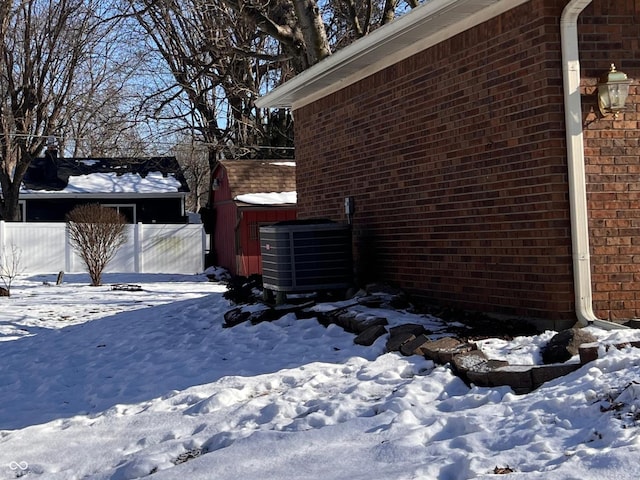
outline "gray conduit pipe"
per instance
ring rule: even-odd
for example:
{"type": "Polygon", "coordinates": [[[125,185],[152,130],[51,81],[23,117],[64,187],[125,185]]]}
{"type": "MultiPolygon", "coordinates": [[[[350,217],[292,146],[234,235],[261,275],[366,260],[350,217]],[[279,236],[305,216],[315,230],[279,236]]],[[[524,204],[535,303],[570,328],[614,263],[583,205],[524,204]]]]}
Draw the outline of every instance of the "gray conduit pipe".
{"type": "Polygon", "coordinates": [[[560,20],[563,73],[564,98],[569,186],[571,227],[576,315],[581,326],[593,325],[608,330],[627,327],[597,318],[593,312],[587,205],[582,117],[580,90],[580,73],[577,20],[581,12],[590,4],[592,0],[572,0],[565,6],[560,20]]]}

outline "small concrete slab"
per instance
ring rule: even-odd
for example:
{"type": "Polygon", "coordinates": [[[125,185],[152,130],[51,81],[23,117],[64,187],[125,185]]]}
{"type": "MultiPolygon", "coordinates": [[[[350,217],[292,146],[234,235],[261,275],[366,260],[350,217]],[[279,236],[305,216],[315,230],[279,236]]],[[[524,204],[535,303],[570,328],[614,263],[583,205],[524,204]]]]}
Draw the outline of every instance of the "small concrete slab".
{"type": "Polygon", "coordinates": [[[488,385],[493,387],[509,385],[515,393],[520,394],[531,392],[534,388],[531,374],[532,366],[525,365],[525,366],[516,365],[516,366],[511,365],[496,369],[490,372],[488,376],[490,385],[488,385]]]}
{"type": "Polygon", "coordinates": [[[546,382],[573,372],[581,367],[581,363],[565,363],[563,364],[545,365],[535,366],[531,369],[531,373],[533,388],[537,388],[546,382]]]}

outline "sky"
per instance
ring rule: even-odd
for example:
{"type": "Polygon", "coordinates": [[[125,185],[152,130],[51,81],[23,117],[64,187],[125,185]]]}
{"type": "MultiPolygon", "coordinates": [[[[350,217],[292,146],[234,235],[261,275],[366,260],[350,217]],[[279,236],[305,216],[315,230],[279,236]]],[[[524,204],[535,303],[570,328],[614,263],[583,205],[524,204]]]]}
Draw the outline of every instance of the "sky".
{"type": "MultiPolygon", "coordinates": [[[[0,478],[120,480],[142,478],[157,479],[366,480],[458,480],[499,478],[496,472],[508,472],[505,479],[620,480],[639,478],[640,424],[640,349],[600,349],[600,358],[528,394],[516,395],[507,387],[481,388],[464,384],[447,365],[438,365],[421,357],[385,352],[385,335],[369,347],[354,345],[354,336],[335,325],[322,326],[315,317],[299,319],[291,312],[274,321],[223,328],[224,314],[233,308],[262,309],[261,305],[233,305],[223,295],[227,287],[202,275],[105,274],[103,287],[91,287],[85,274],[67,274],[59,286],[54,273],[17,277],[8,298],[0,296],[0,478]]],[[[479,346],[490,358],[505,359],[514,364],[540,364],[540,349],[556,332],[510,340],[486,339],[479,346]]],[[[437,336],[447,335],[449,325],[437,318],[400,311],[367,308],[352,300],[348,304],[360,316],[385,316],[391,325],[422,323],[437,336]]],[[[602,344],[640,338],[637,330],[608,332],[588,327],[602,344]]],[[[314,309],[328,312],[348,303],[319,303],[314,309]]]]}

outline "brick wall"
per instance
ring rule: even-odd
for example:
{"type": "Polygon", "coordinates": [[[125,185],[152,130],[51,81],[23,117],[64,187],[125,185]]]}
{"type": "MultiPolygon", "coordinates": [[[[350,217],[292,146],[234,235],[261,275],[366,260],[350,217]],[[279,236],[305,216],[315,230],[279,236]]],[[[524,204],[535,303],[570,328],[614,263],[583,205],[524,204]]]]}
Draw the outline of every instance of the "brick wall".
{"type": "Polygon", "coordinates": [[[594,310],[599,317],[612,320],[621,320],[640,317],[640,162],[639,97],[638,82],[640,75],[640,1],[621,0],[617,2],[594,2],[581,18],[580,36],[585,147],[592,269],[594,310]],[[610,115],[602,117],[597,107],[596,84],[612,61],[633,80],[626,110],[615,119],[610,115]]]}
{"type": "Polygon", "coordinates": [[[573,284],[559,34],[559,16],[565,2],[554,0],[534,0],[295,112],[296,130],[299,218],[326,217],[344,222],[343,199],[347,196],[355,197],[354,242],[360,282],[376,280],[390,281],[440,303],[491,312],[553,320],[574,320],[573,284]]]}

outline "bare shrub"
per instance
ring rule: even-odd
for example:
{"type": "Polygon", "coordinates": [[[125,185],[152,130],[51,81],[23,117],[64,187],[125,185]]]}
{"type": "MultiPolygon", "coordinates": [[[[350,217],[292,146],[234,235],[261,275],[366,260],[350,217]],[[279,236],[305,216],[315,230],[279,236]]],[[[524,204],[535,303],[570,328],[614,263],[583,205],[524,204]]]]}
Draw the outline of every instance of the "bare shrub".
{"type": "Polygon", "coordinates": [[[14,244],[12,244],[10,249],[4,251],[0,257],[0,279],[6,291],[6,296],[10,296],[11,287],[13,280],[21,273],[21,249],[14,244]]]}
{"type": "Polygon", "coordinates": [[[89,204],[76,207],[67,215],[67,226],[71,245],[81,258],[86,266],[91,279],[91,286],[97,286],[102,284],[102,274],[107,265],[113,258],[119,249],[126,241],[126,218],[114,209],[103,207],[97,204],[89,204]]]}

